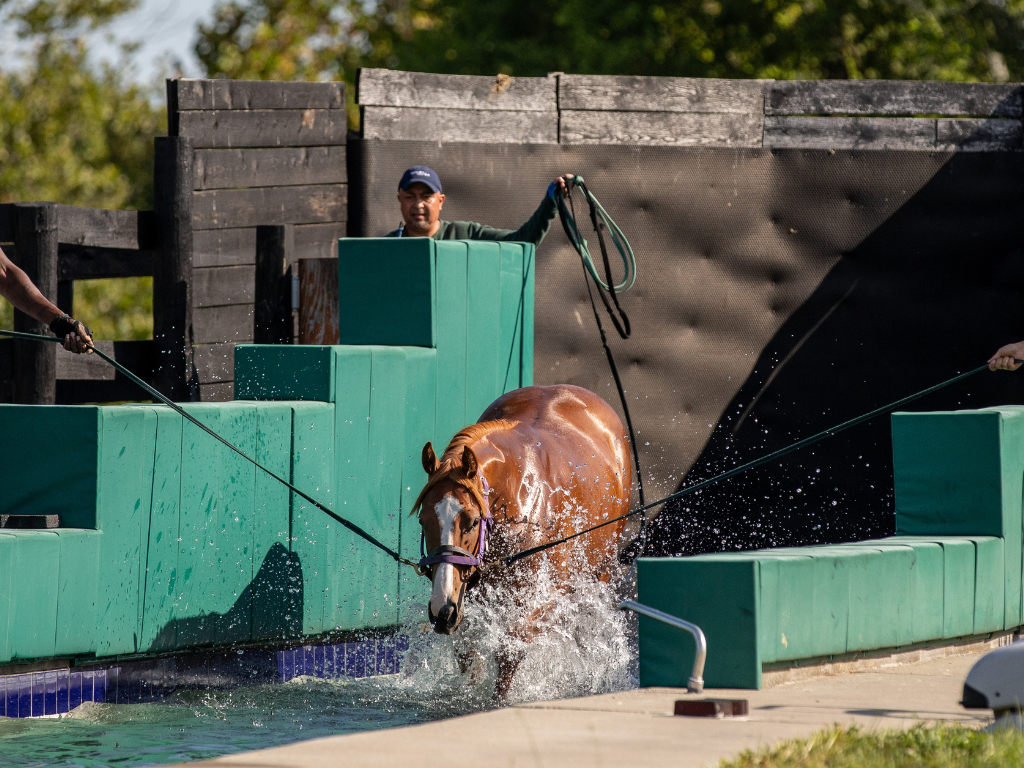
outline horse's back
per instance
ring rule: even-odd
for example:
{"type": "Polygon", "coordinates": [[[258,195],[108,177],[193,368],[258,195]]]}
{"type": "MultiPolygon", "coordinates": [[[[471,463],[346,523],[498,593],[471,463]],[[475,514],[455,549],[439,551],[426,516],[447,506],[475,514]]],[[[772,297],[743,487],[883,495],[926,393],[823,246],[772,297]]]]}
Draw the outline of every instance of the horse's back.
{"type": "Polygon", "coordinates": [[[586,389],[571,385],[559,384],[520,388],[502,396],[489,406],[482,415],[480,421],[499,419],[518,421],[521,429],[531,429],[557,442],[565,440],[579,447],[581,440],[595,448],[608,450],[608,462],[630,474],[629,447],[622,423],[614,409],[598,395],[586,389]]]}
{"type": "Polygon", "coordinates": [[[506,393],[489,406],[481,416],[480,421],[503,419],[518,421],[523,425],[554,432],[569,430],[590,429],[594,424],[610,430],[622,439],[624,431],[621,421],[611,406],[595,393],[577,386],[560,384],[554,385],[525,387],[506,393]]]}

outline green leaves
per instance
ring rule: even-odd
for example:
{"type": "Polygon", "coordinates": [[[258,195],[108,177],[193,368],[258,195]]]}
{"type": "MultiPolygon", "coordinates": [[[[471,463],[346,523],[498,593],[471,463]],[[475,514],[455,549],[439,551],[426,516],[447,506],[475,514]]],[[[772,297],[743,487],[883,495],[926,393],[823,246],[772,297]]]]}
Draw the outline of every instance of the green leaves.
{"type": "Polygon", "coordinates": [[[214,24],[201,26],[197,50],[209,75],[277,77],[285,79],[339,77],[352,81],[357,66],[377,66],[444,73],[537,76],[550,72],[711,77],[947,79],[987,81],[1024,78],[1024,0],[684,0],[675,3],[604,0],[387,0],[374,4],[348,0],[319,0],[311,4],[278,0],[234,0],[219,7],[214,24]]]}

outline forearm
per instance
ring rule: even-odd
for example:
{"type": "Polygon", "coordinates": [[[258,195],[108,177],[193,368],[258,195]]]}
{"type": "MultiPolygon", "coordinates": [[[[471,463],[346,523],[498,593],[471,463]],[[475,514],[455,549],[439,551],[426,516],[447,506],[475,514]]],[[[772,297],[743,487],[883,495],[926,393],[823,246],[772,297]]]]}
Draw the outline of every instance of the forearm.
{"type": "Polygon", "coordinates": [[[0,267],[0,294],[13,304],[15,308],[48,326],[54,320],[63,314],[57,307],[48,300],[29,279],[25,272],[4,257],[5,264],[0,267]]]}

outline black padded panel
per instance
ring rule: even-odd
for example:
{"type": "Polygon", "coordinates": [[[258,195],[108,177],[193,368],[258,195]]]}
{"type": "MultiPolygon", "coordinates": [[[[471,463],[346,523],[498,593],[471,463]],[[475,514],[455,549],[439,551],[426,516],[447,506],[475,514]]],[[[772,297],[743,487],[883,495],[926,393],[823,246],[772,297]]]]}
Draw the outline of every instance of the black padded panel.
{"type": "MultiPolygon", "coordinates": [[[[621,300],[635,328],[631,341],[613,340],[637,432],[649,500],[978,365],[1000,344],[1024,338],[1021,320],[1022,156],[1016,153],[871,152],[603,146],[447,144],[366,140],[353,145],[356,234],[381,235],[400,223],[395,196],[398,177],[409,164],[429,164],[439,172],[446,190],[445,219],[467,219],[513,228],[533,212],[551,178],[562,172],[579,172],[635,245],[640,280],[621,300]]],[[[662,511],[650,553],[711,551],[777,544],[856,539],[893,531],[891,442],[885,417],[770,466],[714,487],[662,511]]],[[[535,357],[536,383],[569,382],[591,388],[620,408],[589,308],[579,262],[557,222],[538,252],[535,357]]],[[[985,373],[912,406],[932,410],[1021,402],[1024,378],[985,373]]]]}

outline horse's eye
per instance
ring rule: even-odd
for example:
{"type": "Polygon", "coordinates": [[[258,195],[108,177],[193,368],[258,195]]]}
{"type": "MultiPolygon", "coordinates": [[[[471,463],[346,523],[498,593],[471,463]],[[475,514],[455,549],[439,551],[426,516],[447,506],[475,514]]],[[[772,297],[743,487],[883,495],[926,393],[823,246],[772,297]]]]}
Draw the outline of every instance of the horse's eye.
{"type": "Polygon", "coordinates": [[[471,530],[475,528],[479,525],[479,518],[474,518],[471,523],[469,527],[470,531],[471,530]]]}

